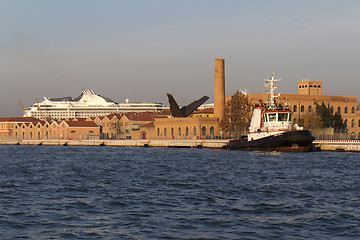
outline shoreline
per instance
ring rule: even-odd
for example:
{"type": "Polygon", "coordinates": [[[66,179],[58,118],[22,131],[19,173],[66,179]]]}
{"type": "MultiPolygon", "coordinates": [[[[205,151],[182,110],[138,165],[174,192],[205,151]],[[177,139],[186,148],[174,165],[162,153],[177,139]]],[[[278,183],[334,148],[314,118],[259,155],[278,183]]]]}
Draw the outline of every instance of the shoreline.
{"type": "MultiPolygon", "coordinates": [[[[205,140],[0,140],[0,145],[33,145],[56,146],[101,146],[124,147],[148,147],[171,148],[200,148],[223,149],[225,148],[229,140],[203,139],[205,140]]],[[[360,152],[360,140],[315,140],[313,143],[315,151],[328,151],[351,152],[360,152]]]]}
{"type": "Polygon", "coordinates": [[[34,145],[57,146],[104,146],[127,147],[154,147],[177,148],[206,148],[223,149],[227,144],[228,140],[211,140],[206,140],[0,140],[0,145],[34,145]]]}

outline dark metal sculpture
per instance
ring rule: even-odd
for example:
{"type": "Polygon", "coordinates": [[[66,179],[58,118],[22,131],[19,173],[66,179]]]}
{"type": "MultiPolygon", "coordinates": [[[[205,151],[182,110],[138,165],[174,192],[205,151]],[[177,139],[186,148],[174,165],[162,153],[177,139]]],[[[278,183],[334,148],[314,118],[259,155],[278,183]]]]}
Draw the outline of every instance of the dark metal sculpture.
{"type": "Polygon", "coordinates": [[[188,105],[183,107],[180,109],[177,103],[174,98],[171,94],[167,93],[168,99],[170,105],[170,109],[172,116],[177,117],[187,117],[192,113],[201,105],[206,101],[210,98],[208,96],[204,96],[201,98],[195,101],[194,101],[188,105]]]}

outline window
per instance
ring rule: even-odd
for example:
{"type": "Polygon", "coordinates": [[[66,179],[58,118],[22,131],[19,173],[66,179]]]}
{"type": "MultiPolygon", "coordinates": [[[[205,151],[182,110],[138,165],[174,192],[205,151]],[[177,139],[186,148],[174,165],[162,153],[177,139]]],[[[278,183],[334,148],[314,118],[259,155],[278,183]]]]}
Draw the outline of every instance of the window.
{"type": "Polygon", "coordinates": [[[351,120],[351,127],[354,128],[355,126],[355,120],[353,120],[355,119],[351,120]]]}
{"type": "Polygon", "coordinates": [[[309,113],[312,112],[312,106],[308,106],[308,111],[309,113]]]}
{"type": "Polygon", "coordinates": [[[278,117],[279,121],[287,121],[288,115],[288,113],[278,113],[278,117]]]}
{"type": "Polygon", "coordinates": [[[186,127],[185,132],[185,136],[188,136],[189,135],[189,131],[188,127],[186,127]]]}
{"type": "Polygon", "coordinates": [[[263,122],[267,122],[267,115],[266,114],[262,114],[262,118],[263,122]]]}
{"type": "MultiPolygon", "coordinates": [[[[196,127],[194,127],[193,130],[193,136],[196,136],[196,127]]],[[[360,121],[359,119],[359,123],[360,125],[360,121]]]]}
{"type": "Polygon", "coordinates": [[[160,136],[160,128],[157,128],[157,136],[160,136]]]}
{"type": "Polygon", "coordinates": [[[201,130],[202,128],[202,136],[205,136],[206,134],[206,127],[202,127],[201,130]]]}
{"type": "Polygon", "coordinates": [[[269,112],[268,117],[269,122],[276,121],[276,113],[270,113],[269,112]]]}
{"type": "Polygon", "coordinates": [[[348,120],[346,119],[345,118],[344,123],[345,127],[347,127],[348,120]]]}
{"type": "Polygon", "coordinates": [[[344,113],[348,113],[348,107],[345,107],[344,112],[344,113]]]}
{"type": "Polygon", "coordinates": [[[171,136],[174,136],[174,128],[172,126],[171,131],[171,136]]]}
{"type": "Polygon", "coordinates": [[[341,108],[340,105],[337,109],[337,113],[341,113],[341,108]]]}
{"type": "Polygon", "coordinates": [[[297,112],[297,106],[295,104],[293,107],[293,112],[297,112]]]}
{"type": "Polygon", "coordinates": [[[210,127],[210,136],[214,136],[214,127],[210,127]]]}
{"type": "Polygon", "coordinates": [[[352,114],[355,114],[355,107],[352,107],[352,114]]]}
{"type": "Polygon", "coordinates": [[[304,112],[304,106],[302,104],[300,111],[303,112],[304,112]]]}
{"type": "Polygon", "coordinates": [[[77,131],[73,130],[72,129],[71,133],[75,133],[77,131]]]}
{"type": "Polygon", "coordinates": [[[334,107],[332,106],[331,105],[330,110],[331,114],[335,113],[334,112],[334,107]]]}
{"type": "Polygon", "coordinates": [[[164,134],[165,138],[167,134],[167,129],[165,127],[164,129],[164,134]]]}
{"type": "Polygon", "coordinates": [[[181,128],[179,126],[178,131],[178,136],[181,136],[181,128]]]}
{"type": "Polygon", "coordinates": [[[89,133],[95,133],[93,131],[89,131],[89,133]]]}

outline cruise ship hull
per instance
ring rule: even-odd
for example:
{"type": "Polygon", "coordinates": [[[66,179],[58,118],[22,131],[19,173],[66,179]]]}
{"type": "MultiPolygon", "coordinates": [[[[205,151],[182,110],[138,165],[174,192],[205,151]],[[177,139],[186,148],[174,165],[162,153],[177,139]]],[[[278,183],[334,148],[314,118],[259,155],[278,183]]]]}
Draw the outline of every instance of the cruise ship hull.
{"type": "Polygon", "coordinates": [[[314,139],[310,131],[304,130],[298,130],[294,131],[289,131],[278,135],[265,137],[263,138],[251,141],[233,140],[228,141],[228,148],[232,150],[249,150],[272,151],[295,152],[305,152],[313,150],[312,143],[314,139]]]}

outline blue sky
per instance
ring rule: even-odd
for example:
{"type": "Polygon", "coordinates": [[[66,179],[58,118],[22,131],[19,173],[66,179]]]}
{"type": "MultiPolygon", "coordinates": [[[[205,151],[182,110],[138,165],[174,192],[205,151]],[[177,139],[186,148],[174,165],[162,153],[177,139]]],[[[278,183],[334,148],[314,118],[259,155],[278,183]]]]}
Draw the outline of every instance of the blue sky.
{"type": "Polygon", "coordinates": [[[214,63],[216,58],[225,58],[226,70],[226,94],[230,95],[238,89],[247,89],[251,93],[264,93],[263,80],[273,72],[282,79],[279,92],[296,93],[297,81],[306,78],[323,81],[325,95],[349,95],[360,96],[358,70],[360,54],[360,14],[360,1],[311,0],[307,1],[255,1],[169,0],[127,0],[97,0],[2,0],[0,10],[0,77],[1,81],[0,96],[0,117],[20,116],[22,112],[18,103],[19,98],[26,107],[45,97],[78,96],[83,88],[90,88],[121,103],[126,99],[141,101],[155,101],[167,103],[166,92],[173,93],[181,106],[206,94],[211,98],[208,102],[213,102],[214,63]]]}

